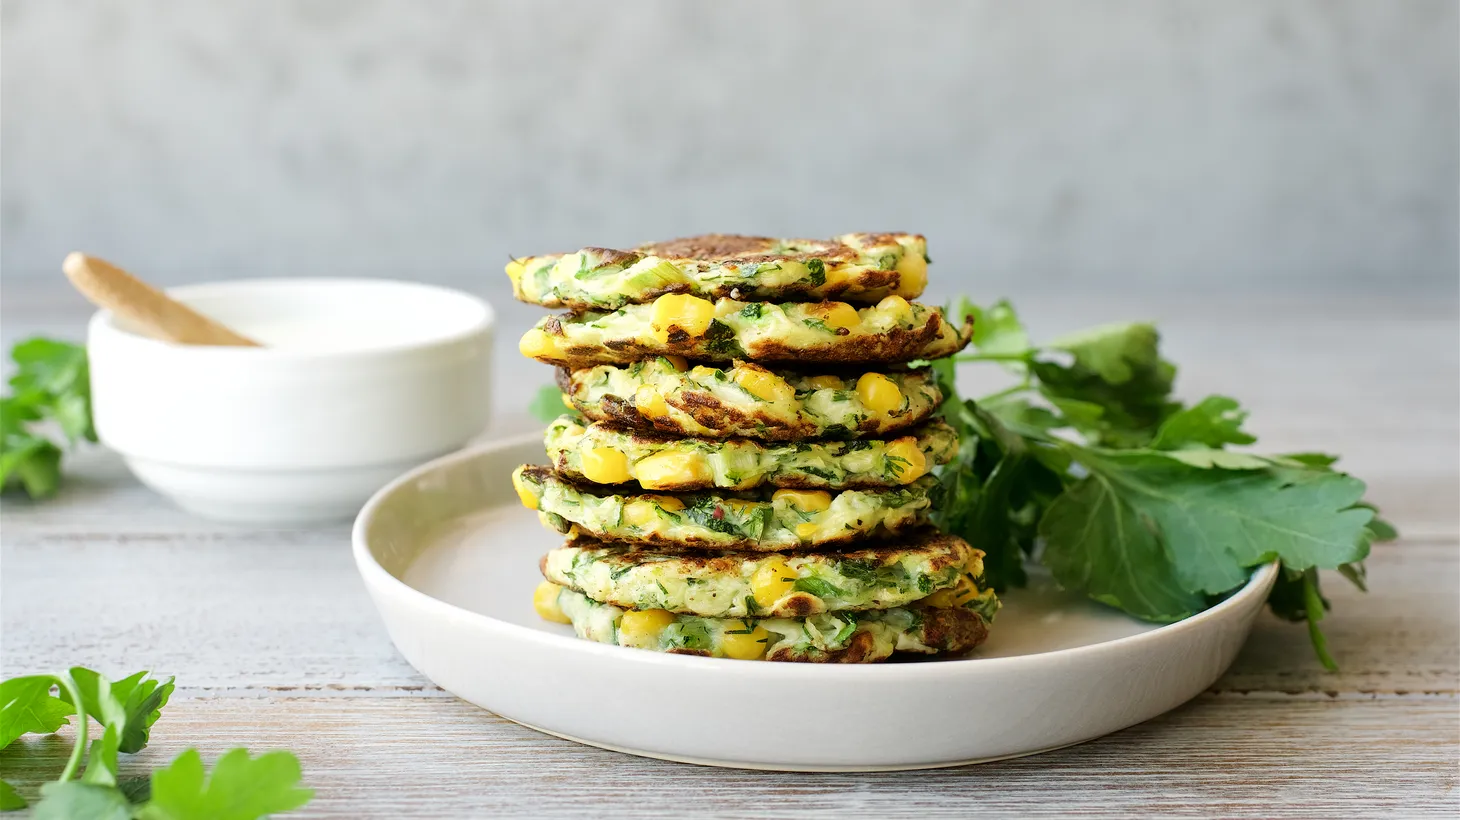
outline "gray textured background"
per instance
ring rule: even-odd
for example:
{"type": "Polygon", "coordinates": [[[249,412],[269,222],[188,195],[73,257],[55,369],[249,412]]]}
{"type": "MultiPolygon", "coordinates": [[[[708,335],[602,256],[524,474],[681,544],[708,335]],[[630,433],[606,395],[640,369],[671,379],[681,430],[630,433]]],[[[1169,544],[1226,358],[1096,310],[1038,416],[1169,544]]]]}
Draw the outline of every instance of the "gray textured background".
{"type": "Polygon", "coordinates": [[[501,262],[514,255],[717,231],[823,236],[846,230],[917,230],[929,235],[938,290],[1157,285],[1167,289],[1259,284],[1284,291],[1376,284],[1453,289],[1457,272],[1458,111],[1456,2],[721,3],[169,2],[155,0],[3,3],[3,276],[53,275],[66,250],[88,249],[165,282],[267,274],[370,274],[458,282],[479,272],[505,294],[501,262]]]}

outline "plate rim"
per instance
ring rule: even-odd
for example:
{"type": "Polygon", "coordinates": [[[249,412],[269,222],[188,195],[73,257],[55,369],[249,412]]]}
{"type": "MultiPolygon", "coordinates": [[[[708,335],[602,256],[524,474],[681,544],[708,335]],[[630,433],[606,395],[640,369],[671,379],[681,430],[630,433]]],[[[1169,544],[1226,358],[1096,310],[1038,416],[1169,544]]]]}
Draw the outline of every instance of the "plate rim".
{"type": "Polygon", "coordinates": [[[1144,644],[1179,639],[1181,633],[1201,629],[1208,622],[1225,618],[1229,610],[1240,608],[1256,595],[1265,596],[1278,570],[1277,561],[1255,568],[1244,585],[1222,601],[1187,618],[1136,634],[1074,647],[1011,656],[951,658],[932,663],[869,664],[802,664],[748,663],[737,660],[642,651],[549,633],[503,620],[444,601],[414,587],[389,572],[375,558],[366,535],[385,500],[425,474],[541,441],[537,432],[494,439],[439,457],[409,470],[375,492],[358,513],[351,530],[352,553],[357,569],[367,586],[438,614],[468,621],[512,639],[535,644],[545,649],[610,656],[617,662],[675,666],[690,672],[722,673],[728,670],[765,676],[852,679],[875,677],[879,679],[956,677],[975,672],[993,674],[1014,668],[1053,663],[1100,653],[1139,651],[1144,644]]]}

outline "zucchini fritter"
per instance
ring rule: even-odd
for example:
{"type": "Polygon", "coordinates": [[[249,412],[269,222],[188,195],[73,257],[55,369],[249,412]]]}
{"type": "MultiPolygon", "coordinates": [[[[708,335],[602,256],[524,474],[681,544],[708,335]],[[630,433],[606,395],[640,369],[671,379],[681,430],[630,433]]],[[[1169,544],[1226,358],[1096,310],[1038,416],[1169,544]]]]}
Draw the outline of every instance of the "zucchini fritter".
{"type": "Polygon", "coordinates": [[[965,572],[976,585],[981,579],[983,554],[960,539],[928,528],[884,545],[845,552],[815,551],[786,555],[746,552],[667,552],[621,544],[578,542],[551,551],[542,559],[541,569],[545,579],[580,592],[597,601],[631,609],[659,609],[708,617],[803,617],[830,611],[880,609],[910,605],[938,591],[956,586],[965,572]]]}
{"type": "Polygon", "coordinates": [[[648,302],[665,293],[683,293],[711,299],[728,297],[742,300],[783,301],[838,299],[870,304],[894,293],[910,300],[922,293],[927,277],[926,243],[922,235],[857,233],[840,236],[831,241],[763,238],[731,235],[707,235],[644,245],[632,251],[588,247],[577,252],[514,259],[506,268],[517,299],[554,308],[614,310],[626,304],[648,302]]]}
{"type": "Polygon", "coordinates": [[[548,467],[526,465],[513,472],[513,484],[525,506],[538,511],[550,525],[574,539],[590,536],[596,539],[657,545],[660,549],[728,549],[778,551],[834,545],[893,534],[926,523],[937,481],[930,476],[896,489],[842,491],[834,495],[818,490],[789,490],[658,495],[635,492],[621,493],[602,487],[577,485],[558,476],[548,467]]]}
{"type": "MultiPolygon", "coordinates": [[[[887,659],[895,652],[926,654],[962,654],[978,646],[987,637],[987,619],[976,608],[919,606],[878,610],[824,613],[803,618],[739,619],[677,615],[661,610],[630,610],[596,602],[573,590],[562,588],[544,604],[555,607],[573,626],[579,637],[598,642],[677,654],[689,654],[747,660],[826,663],[869,663],[887,659]]],[[[988,609],[998,607],[990,595],[988,609]]]]}
{"type": "Polygon", "coordinates": [[[728,299],[712,302],[686,295],[668,294],[648,305],[630,305],[610,313],[593,311],[545,318],[520,338],[519,349],[523,355],[545,363],[572,367],[631,362],[655,355],[678,355],[704,362],[752,361],[765,363],[792,362],[831,364],[888,364],[950,356],[966,346],[972,334],[971,321],[960,328],[948,323],[941,309],[913,303],[895,295],[860,310],[844,302],[788,303],[744,302],[728,299]]]}
{"type": "Polygon", "coordinates": [[[761,440],[786,441],[815,438],[864,438],[885,436],[923,422],[936,411],[944,397],[927,369],[904,372],[868,372],[856,377],[829,375],[810,376],[743,363],[730,367],[686,366],[683,360],[660,357],[625,366],[605,365],[571,371],[559,370],[559,384],[572,406],[592,421],[611,421],[637,429],[708,438],[740,436],[761,440]]]}
{"type": "Polygon", "coordinates": [[[928,422],[892,440],[818,440],[789,443],[766,443],[744,438],[698,439],[639,432],[613,424],[594,422],[582,426],[574,415],[564,415],[548,426],[544,448],[560,476],[603,484],[616,484],[639,480],[639,463],[649,467],[650,489],[696,490],[714,488],[744,490],[763,485],[785,488],[858,489],[906,485],[927,473],[935,465],[947,463],[958,453],[958,433],[941,421],[928,422]],[[689,453],[706,464],[709,469],[665,476],[654,472],[655,467],[679,453],[689,453]],[[655,484],[654,479],[681,480],[685,483],[655,484]]]}

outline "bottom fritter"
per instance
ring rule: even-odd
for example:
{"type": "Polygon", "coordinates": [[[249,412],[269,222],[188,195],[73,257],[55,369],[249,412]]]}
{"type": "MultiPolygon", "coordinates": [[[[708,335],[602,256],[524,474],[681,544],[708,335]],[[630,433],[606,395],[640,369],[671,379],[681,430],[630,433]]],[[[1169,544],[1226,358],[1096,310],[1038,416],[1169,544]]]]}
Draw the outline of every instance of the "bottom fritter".
{"type": "Polygon", "coordinates": [[[999,603],[991,596],[981,598],[975,608],[964,606],[936,607],[922,605],[869,611],[824,613],[804,618],[714,618],[675,614],[662,610],[632,610],[593,601],[581,593],[546,582],[540,586],[534,601],[540,614],[552,620],[571,623],[579,637],[597,642],[671,653],[751,660],[826,663],[869,663],[885,660],[895,652],[926,654],[962,654],[980,645],[987,636],[987,625],[999,603]]]}

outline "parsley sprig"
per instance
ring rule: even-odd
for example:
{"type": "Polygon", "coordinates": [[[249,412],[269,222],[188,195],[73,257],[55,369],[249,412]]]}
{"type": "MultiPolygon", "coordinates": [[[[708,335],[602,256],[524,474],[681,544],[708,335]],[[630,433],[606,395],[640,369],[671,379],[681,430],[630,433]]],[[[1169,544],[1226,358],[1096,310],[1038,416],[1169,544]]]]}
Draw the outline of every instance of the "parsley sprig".
{"type": "MultiPolygon", "coordinates": [[[[174,690],[173,679],[155,680],[144,671],[114,682],[87,669],[77,666],[62,674],[15,677],[0,683],[0,749],[26,734],[52,734],[76,716],[76,736],[70,756],[58,780],[42,785],[35,818],[92,818],[106,820],[252,820],[303,806],[314,792],[299,786],[301,773],[298,761],[290,752],[270,751],[253,758],[242,747],[225,753],[208,773],[196,749],[188,749],[145,781],[119,778],[119,754],[135,754],[147,745],[151,728],[174,690]],[[101,736],[89,741],[93,719],[101,727],[101,736]]],[[[10,784],[0,781],[0,810],[24,809],[28,804],[10,784]]]]}
{"type": "Polygon", "coordinates": [[[57,428],[68,445],[97,440],[92,421],[88,362],[85,349],[77,345],[41,338],[35,338],[17,344],[10,353],[17,370],[9,381],[12,394],[0,400],[0,490],[22,490],[36,500],[54,494],[59,486],[62,447],[47,434],[46,427],[57,428]]]}
{"type": "Polygon", "coordinates": [[[1337,669],[1318,624],[1330,606],[1320,591],[1318,569],[1335,569],[1362,589],[1370,543],[1395,538],[1397,532],[1363,501],[1364,483],[1333,468],[1337,457],[1313,453],[1266,455],[1231,448],[1253,444],[1256,439],[1241,428],[1248,415],[1232,397],[1210,396],[1188,406],[1171,396],[1176,367],[1161,357],[1157,329],[1145,323],[1108,324],[1034,345],[1007,301],[984,308],[963,300],[948,308],[951,320],[975,317],[972,352],[931,363],[945,396],[943,414],[963,438],[959,457],[940,471],[945,494],[938,523],[986,551],[987,576],[997,589],[1025,584],[1025,560],[1042,562],[1060,584],[1142,619],[1168,623],[1197,613],[1244,584],[1253,568],[1278,560],[1282,570],[1267,603],[1278,616],[1308,624],[1315,651],[1326,668],[1337,669]],[[954,383],[955,362],[996,362],[1016,377],[1015,385],[975,401],[960,398],[954,383]]]}

